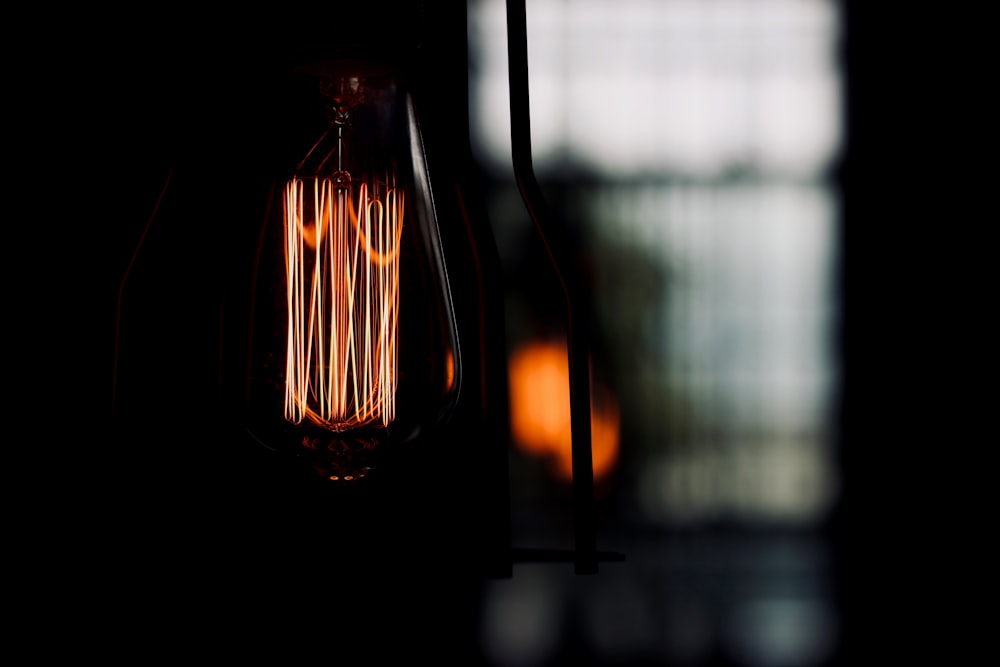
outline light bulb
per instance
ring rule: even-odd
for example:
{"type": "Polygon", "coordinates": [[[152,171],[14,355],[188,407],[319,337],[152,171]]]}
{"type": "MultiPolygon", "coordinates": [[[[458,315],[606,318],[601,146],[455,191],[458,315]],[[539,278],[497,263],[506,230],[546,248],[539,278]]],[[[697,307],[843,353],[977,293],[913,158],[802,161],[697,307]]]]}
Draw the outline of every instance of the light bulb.
{"type": "Polygon", "coordinates": [[[415,106],[400,76],[385,66],[349,61],[322,61],[302,69],[326,121],[287,178],[279,180],[259,244],[250,363],[249,431],[268,447],[306,458],[321,475],[338,481],[364,478],[390,449],[430,431],[445,420],[459,393],[461,370],[457,331],[431,187],[415,106]]]}

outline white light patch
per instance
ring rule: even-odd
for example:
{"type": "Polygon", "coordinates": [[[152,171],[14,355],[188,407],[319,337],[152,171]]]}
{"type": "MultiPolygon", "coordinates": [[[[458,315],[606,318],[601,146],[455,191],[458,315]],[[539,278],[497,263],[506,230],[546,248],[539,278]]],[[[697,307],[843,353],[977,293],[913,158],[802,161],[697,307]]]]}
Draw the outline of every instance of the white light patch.
{"type": "MultiPolygon", "coordinates": [[[[604,177],[632,177],[666,173],[706,178],[749,168],[765,173],[804,176],[821,174],[836,156],[841,140],[840,113],[841,98],[835,59],[838,17],[823,0],[791,1],[785,0],[730,0],[708,3],[679,0],[644,2],[639,0],[566,2],[536,0],[527,6],[531,135],[534,166],[540,176],[571,163],[604,177]]],[[[501,170],[511,161],[505,13],[502,0],[482,0],[469,7],[474,69],[470,85],[473,99],[473,142],[488,165],[501,170]]]]}

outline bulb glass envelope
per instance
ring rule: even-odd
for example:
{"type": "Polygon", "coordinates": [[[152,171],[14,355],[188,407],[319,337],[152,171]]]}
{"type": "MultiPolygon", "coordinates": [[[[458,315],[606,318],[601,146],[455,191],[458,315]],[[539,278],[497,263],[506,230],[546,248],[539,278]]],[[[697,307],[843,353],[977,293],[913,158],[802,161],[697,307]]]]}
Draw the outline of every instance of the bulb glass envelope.
{"type": "Polygon", "coordinates": [[[250,356],[249,429],[267,447],[309,458],[323,476],[338,480],[363,478],[390,449],[431,431],[445,420],[456,402],[461,382],[461,358],[446,267],[416,109],[401,77],[388,68],[360,62],[322,61],[302,69],[325,116],[325,125],[292,172],[275,183],[271,209],[261,234],[253,300],[253,339],[250,356]]]}

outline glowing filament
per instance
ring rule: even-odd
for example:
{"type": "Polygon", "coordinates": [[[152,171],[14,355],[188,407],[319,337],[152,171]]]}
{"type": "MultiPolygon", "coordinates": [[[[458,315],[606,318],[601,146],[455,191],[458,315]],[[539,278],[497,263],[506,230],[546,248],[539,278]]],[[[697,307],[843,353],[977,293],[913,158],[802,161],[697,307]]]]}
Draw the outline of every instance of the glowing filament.
{"type": "Polygon", "coordinates": [[[297,424],[305,420],[335,432],[379,422],[386,427],[395,417],[399,288],[399,241],[401,236],[404,204],[402,192],[390,186],[381,197],[373,194],[367,182],[360,185],[356,203],[352,200],[350,182],[339,178],[293,179],[286,185],[284,207],[288,319],[284,418],[297,424]]]}

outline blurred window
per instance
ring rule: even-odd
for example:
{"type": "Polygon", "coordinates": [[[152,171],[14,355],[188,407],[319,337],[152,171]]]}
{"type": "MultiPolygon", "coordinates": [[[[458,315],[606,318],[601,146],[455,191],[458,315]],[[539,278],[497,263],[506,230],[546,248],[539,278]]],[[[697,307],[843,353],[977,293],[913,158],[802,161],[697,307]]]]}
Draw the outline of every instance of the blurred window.
{"type": "MultiPolygon", "coordinates": [[[[532,140],[536,176],[586,238],[595,267],[598,314],[621,416],[624,471],[641,517],[655,523],[688,525],[720,519],[802,525],[821,520],[836,499],[838,481],[833,463],[832,422],[838,384],[835,340],[838,201],[831,175],[842,141],[838,5],[824,0],[530,0],[527,4],[532,140]]],[[[469,6],[473,150],[501,188],[511,168],[504,0],[472,0],[469,6]]],[[[516,263],[523,216],[510,206],[493,220],[505,262],[516,263]]]]}

